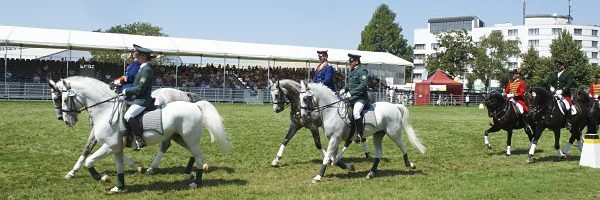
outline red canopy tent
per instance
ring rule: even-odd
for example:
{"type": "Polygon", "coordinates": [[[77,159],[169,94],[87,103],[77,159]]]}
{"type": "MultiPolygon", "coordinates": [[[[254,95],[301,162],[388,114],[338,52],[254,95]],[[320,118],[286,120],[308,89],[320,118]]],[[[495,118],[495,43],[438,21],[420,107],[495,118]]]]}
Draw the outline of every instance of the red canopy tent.
{"type": "Polygon", "coordinates": [[[463,99],[463,84],[459,82],[453,80],[448,77],[444,72],[440,70],[436,70],[436,72],[426,80],[418,83],[416,83],[415,90],[415,105],[430,105],[430,85],[446,85],[446,94],[456,95],[457,102],[462,103],[463,99]]]}

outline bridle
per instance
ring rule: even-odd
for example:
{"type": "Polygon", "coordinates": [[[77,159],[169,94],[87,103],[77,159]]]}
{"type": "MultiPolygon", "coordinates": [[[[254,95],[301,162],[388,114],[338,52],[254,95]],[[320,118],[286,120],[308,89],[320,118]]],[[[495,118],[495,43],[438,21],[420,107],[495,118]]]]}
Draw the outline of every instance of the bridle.
{"type": "Polygon", "coordinates": [[[287,108],[290,104],[291,102],[282,94],[282,90],[279,84],[277,82],[277,87],[276,87],[279,92],[278,93],[276,96],[276,97],[272,103],[272,104],[280,106],[283,105],[283,109],[287,108]]]}
{"type": "Polygon", "coordinates": [[[102,104],[113,100],[119,98],[119,96],[117,95],[108,99],[93,104],[89,106],[84,106],[84,105],[80,100],[76,98],[76,96],[75,92],[70,89],[66,90],[68,91],[63,91],[61,95],[65,95],[67,96],[66,103],[67,104],[69,108],[76,108],[76,103],[83,107],[78,110],[66,110],[61,108],[60,111],[68,114],[72,115],[72,113],[76,113],[78,114],[82,112],[83,111],[87,111],[88,109],[102,104]]]}

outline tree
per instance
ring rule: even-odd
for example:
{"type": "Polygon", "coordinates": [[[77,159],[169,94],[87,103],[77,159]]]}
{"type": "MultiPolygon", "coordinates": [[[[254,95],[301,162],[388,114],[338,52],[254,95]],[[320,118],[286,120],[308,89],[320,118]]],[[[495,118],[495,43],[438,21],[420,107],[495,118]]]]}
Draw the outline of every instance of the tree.
{"type": "MultiPolygon", "coordinates": [[[[390,10],[389,6],[385,4],[381,4],[377,9],[372,16],[371,20],[365,27],[361,34],[361,42],[358,47],[358,50],[372,51],[377,52],[387,52],[409,61],[412,61],[413,50],[401,33],[403,29],[395,20],[396,14],[390,10]]],[[[406,76],[410,74],[410,79],[412,79],[412,68],[407,67],[405,72],[406,76]]]]}
{"type": "Polygon", "coordinates": [[[463,75],[467,70],[467,66],[471,61],[475,53],[474,45],[471,36],[469,36],[465,30],[457,31],[441,33],[436,35],[439,46],[433,49],[437,52],[426,57],[426,69],[431,73],[435,72],[438,69],[445,71],[450,75],[453,76],[463,75]]]}
{"type": "Polygon", "coordinates": [[[540,57],[538,52],[531,45],[527,52],[521,55],[522,59],[522,63],[520,68],[521,72],[521,78],[527,82],[529,87],[536,86],[547,87],[547,80],[549,76],[553,71],[550,59],[545,57],[540,57]]]}
{"type": "Polygon", "coordinates": [[[483,36],[480,40],[480,44],[476,47],[474,59],[471,62],[472,70],[476,77],[484,82],[486,90],[489,88],[489,84],[491,79],[501,80],[500,81],[503,85],[507,84],[511,77],[510,73],[506,67],[509,58],[519,56],[520,52],[518,45],[519,44],[517,40],[505,40],[501,32],[493,32],[487,36],[483,36]]]}
{"type": "Polygon", "coordinates": [[[584,88],[589,86],[590,81],[594,76],[595,71],[589,63],[588,59],[582,50],[581,51],[582,46],[574,41],[572,35],[566,31],[563,31],[557,38],[553,40],[550,46],[550,51],[552,56],[551,60],[553,64],[554,63],[560,62],[564,63],[568,66],[567,70],[572,74],[574,81],[580,88],[584,88]]]}
{"type": "MultiPolygon", "coordinates": [[[[126,24],[114,26],[106,30],[98,29],[93,32],[115,33],[130,34],[134,35],[157,36],[168,36],[162,32],[162,28],[151,24],[146,22],[136,22],[131,24],[126,24]]],[[[123,52],[117,51],[98,50],[94,50],[90,52],[92,56],[92,60],[97,62],[116,63],[121,63],[123,60],[123,58],[129,59],[131,58],[124,56],[123,52]]]]}

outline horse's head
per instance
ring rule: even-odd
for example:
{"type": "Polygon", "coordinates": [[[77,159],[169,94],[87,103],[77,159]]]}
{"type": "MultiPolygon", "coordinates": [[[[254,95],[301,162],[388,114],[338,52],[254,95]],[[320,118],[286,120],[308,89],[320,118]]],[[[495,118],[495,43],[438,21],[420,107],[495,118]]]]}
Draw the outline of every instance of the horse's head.
{"type": "Polygon", "coordinates": [[[573,100],[579,103],[585,105],[589,105],[587,104],[593,103],[593,98],[588,95],[588,93],[583,90],[577,90],[577,92],[574,92],[573,95],[573,100]]]}
{"type": "Polygon", "coordinates": [[[186,94],[189,98],[191,103],[192,102],[197,102],[202,100],[200,95],[195,93],[190,92],[186,92],[186,94]]]}
{"type": "Polygon", "coordinates": [[[85,105],[82,102],[78,97],[67,80],[62,79],[62,80],[55,84],[55,88],[60,94],[60,103],[56,103],[58,101],[55,101],[55,106],[56,105],[60,104],[61,111],[63,120],[67,125],[72,126],[78,122],[77,117],[80,112],[79,110],[85,105]]]}
{"type": "Polygon", "coordinates": [[[48,83],[50,90],[52,98],[53,104],[54,102],[55,115],[58,121],[59,120],[63,120],[62,105],[62,92],[57,88],[56,84],[53,80],[49,80],[48,83]]]}
{"type": "Polygon", "coordinates": [[[302,117],[306,117],[308,116],[310,112],[314,110],[316,106],[314,99],[313,93],[311,91],[307,83],[303,81],[301,81],[300,86],[301,84],[300,95],[299,94],[300,101],[301,113],[302,117]]]}
{"type": "Polygon", "coordinates": [[[286,89],[281,87],[279,81],[274,82],[270,80],[269,81],[270,89],[273,107],[274,112],[278,113],[284,110],[287,103],[286,93],[287,93],[286,89]]]}
{"type": "Polygon", "coordinates": [[[502,106],[503,106],[506,101],[501,92],[494,90],[495,91],[491,91],[486,97],[484,101],[484,105],[488,108],[488,110],[492,109],[496,109],[502,106]]]}

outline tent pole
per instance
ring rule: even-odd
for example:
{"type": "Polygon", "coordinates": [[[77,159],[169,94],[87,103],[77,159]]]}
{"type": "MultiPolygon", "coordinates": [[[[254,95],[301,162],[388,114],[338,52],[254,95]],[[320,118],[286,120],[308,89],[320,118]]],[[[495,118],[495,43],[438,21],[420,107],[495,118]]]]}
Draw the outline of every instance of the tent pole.
{"type": "MultiPolygon", "coordinates": [[[[225,89],[226,79],[225,81],[226,75],[226,59],[228,58],[224,57],[223,72],[223,89],[225,89]]],[[[223,94],[224,96],[224,93],[223,94]]]]}
{"type": "Polygon", "coordinates": [[[7,78],[7,54],[8,48],[7,50],[8,42],[6,41],[4,49],[5,50],[4,59],[4,81],[5,95],[4,95],[6,99],[8,99],[8,95],[7,78]]]}
{"type": "MultiPolygon", "coordinates": [[[[66,77],[69,77],[69,61],[68,59],[66,62],[66,77]]],[[[70,46],[69,49],[69,58],[70,60],[71,55],[70,46]]]]}
{"type": "MultiPolygon", "coordinates": [[[[124,55],[122,60],[123,62],[123,74],[127,73],[126,72],[126,61],[127,57],[125,56],[124,55]]],[[[125,55],[126,55],[126,52],[122,53],[125,55]]]]}
{"type": "Polygon", "coordinates": [[[270,60],[268,60],[267,73],[267,77],[269,81],[270,79],[270,60]]]}
{"type": "Polygon", "coordinates": [[[306,63],[306,67],[305,67],[307,71],[307,80],[310,80],[310,71],[309,66],[309,62],[307,59],[306,63]]]}
{"type": "Polygon", "coordinates": [[[382,86],[382,73],[383,71],[382,64],[379,64],[380,69],[379,70],[379,75],[378,94],[379,94],[378,97],[381,98],[382,86]]]}

